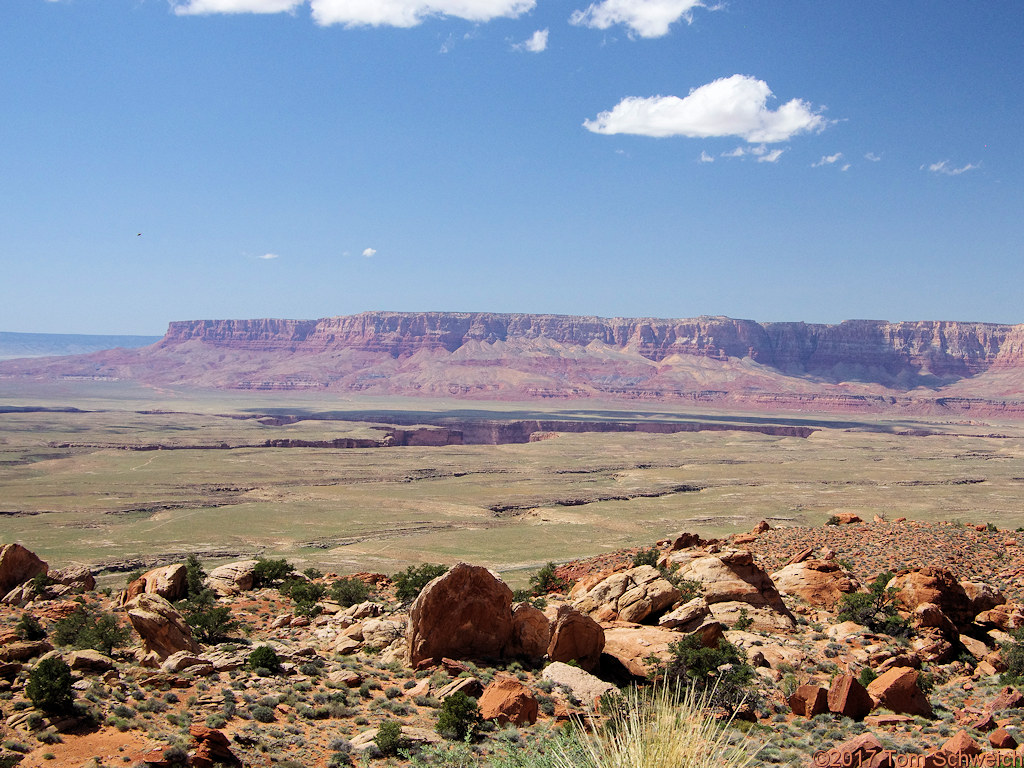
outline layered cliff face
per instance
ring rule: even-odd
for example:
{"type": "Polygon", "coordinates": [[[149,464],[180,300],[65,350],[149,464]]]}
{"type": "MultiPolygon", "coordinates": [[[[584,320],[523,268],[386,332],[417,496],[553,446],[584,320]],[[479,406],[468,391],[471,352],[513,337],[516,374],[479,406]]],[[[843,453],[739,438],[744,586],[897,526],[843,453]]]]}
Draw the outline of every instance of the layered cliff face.
{"type": "Polygon", "coordinates": [[[847,321],[840,324],[766,323],[717,317],[686,319],[616,318],[484,313],[376,313],[303,321],[273,319],[174,322],[161,342],[141,350],[115,350],[86,356],[0,363],[0,376],[127,378],[155,384],[244,389],[297,390],[323,389],[378,394],[520,399],[540,397],[588,397],[673,400],[712,405],[841,411],[987,409],[1024,412],[1024,327],[982,323],[847,321]]]}

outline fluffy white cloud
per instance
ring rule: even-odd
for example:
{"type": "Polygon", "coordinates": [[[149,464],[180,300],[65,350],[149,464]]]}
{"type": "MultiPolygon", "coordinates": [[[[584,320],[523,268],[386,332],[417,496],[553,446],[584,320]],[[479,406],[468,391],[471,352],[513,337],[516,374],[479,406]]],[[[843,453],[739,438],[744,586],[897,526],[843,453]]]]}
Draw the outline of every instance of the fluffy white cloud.
{"type": "Polygon", "coordinates": [[[371,258],[377,254],[377,250],[373,248],[367,248],[362,251],[362,256],[366,258],[371,258]]]}
{"type": "Polygon", "coordinates": [[[824,156],[818,161],[812,164],[812,167],[822,167],[822,166],[834,164],[843,157],[842,151],[832,155],[824,156]]]}
{"type": "Polygon", "coordinates": [[[536,30],[529,39],[513,46],[517,50],[537,53],[545,51],[547,49],[549,34],[549,29],[536,30]]]}
{"type": "Polygon", "coordinates": [[[310,0],[314,20],[321,25],[343,24],[347,26],[382,26],[411,27],[417,25],[429,16],[451,16],[477,22],[482,22],[501,17],[516,17],[535,8],[535,0],[310,0]]]}
{"type": "Polygon", "coordinates": [[[951,167],[948,160],[943,160],[927,166],[929,171],[946,175],[954,176],[962,174],[968,171],[973,170],[979,167],[977,164],[968,164],[958,168],[951,167]]]}
{"type": "Polygon", "coordinates": [[[273,253],[267,253],[257,257],[263,260],[273,260],[279,258],[279,254],[273,253]]]}
{"type": "Polygon", "coordinates": [[[738,136],[749,142],[775,143],[787,140],[800,133],[823,130],[828,124],[824,117],[808,103],[796,98],[773,110],[766,107],[772,92],[764,81],[738,74],[727,78],[722,78],[694,89],[684,99],[674,96],[626,97],[612,109],[601,113],[593,120],[586,120],[583,124],[586,129],[599,134],[630,134],[657,137],[680,136],[707,138],[711,137],[738,136]]]}
{"type": "Polygon", "coordinates": [[[591,4],[587,9],[574,11],[570,18],[571,24],[599,29],[607,29],[616,24],[622,24],[628,27],[631,32],[646,38],[660,37],[668,34],[670,25],[682,19],[692,22],[692,9],[699,7],[706,7],[701,0],[604,0],[591,4]]]}
{"type": "Polygon", "coordinates": [[[780,157],[784,151],[783,149],[775,149],[771,151],[761,154],[757,158],[757,162],[764,162],[775,163],[780,157]]]}
{"type": "Polygon", "coordinates": [[[704,163],[710,163],[714,162],[715,158],[707,153],[706,151],[702,150],[699,160],[699,162],[704,163]]]}
{"type": "Polygon", "coordinates": [[[179,15],[197,15],[223,13],[272,13],[289,12],[301,5],[307,0],[189,0],[184,4],[172,1],[174,5],[174,12],[179,15]]]}

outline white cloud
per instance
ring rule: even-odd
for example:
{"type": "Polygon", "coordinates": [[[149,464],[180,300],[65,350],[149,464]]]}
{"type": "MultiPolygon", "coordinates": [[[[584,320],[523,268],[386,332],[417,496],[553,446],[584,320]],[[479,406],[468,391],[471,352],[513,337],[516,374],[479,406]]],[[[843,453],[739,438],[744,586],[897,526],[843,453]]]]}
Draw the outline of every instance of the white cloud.
{"type": "Polygon", "coordinates": [[[847,163],[842,166],[840,170],[844,172],[850,169],[852,165],[853,164],[847,163]]]}
{"type": "Polygon", "coordinates": [[[868,161],[875,162],[879,162],[882,158],[878,155],[872,152],[867,152],[864,156],[868,161]]]}
{"type": "Polygon", "coordinates": [[[314,20],[318,25],[373,26],[414,27],[430,16],[452,16],[475,22],[483,22],[500,17],[516,17],[533,9],[537,0],[171,0],[175,13],[181,15],[194,15],[228,13],[271,13],[290,12],[308,3],[314,20]]]}
{"type": "Polygon", "coordinates": [[[181,4],[172,0],[175,13],[179,15],[195,15],[225,13],[270,13],[291,12],[300,5],[304,4],[307,0],[188,0],[187,4],[181,4]]]}
{"type": "Polygon", "coordinates": [[[772,143],[785,141],[800,133],[823,130],[829,122],[808,103],[795,98],[773,111],[766,106],[772,92],[764,81],[738,74],[727,78],[722,78],[694,89],[684,99],[674,96],[626,97],[611,110],[600,113],[594,120],[586,120],[583,124],[586,129],[601,134],[627,134],[657,137],[680,136],[705,138],[710,137],[739,136],[747,141],[772,143]]]}
{"type": "Polygon", "coordinates": [[[764,162],[775,163],[781,156],[785,150],[780,148],[771,150],[764,144],[748,147],[739,146],[730,151],[721,153],[720,157],[729,158],[741,158],[749,156],[756,158],[757,162],[764,162]]]}
{"type": "Polygon", "coordinates": [[[429,16],[451,16],[475,22],[483,22],[502,17],[517,17],[535,8],[536,0],[310,0],[313,18],[320,25],[342,24],[349,27],[358,26],[382,26],[411,27],[417,25],[429,16]]]}
{"type": "Polygon", "coordinates": [[[699,162],[704,163],[710,163],[714,162],[715,158],[710,155],[705,151],[702,150],[699,160],[699,162]]]}
{"type": "Polygon", "coordinates": [[[257,258],[264,260],[273,260],[279,258],[279,254],[273,253],[265,253],[257,258]]]}
{"type": "Polygon", "coordinates": [[[529,39],[513,46],[514,49],[524,51],[536,53],[542,52],[546,50],[548,45],[549,29],[536,30],[529,39]]]}
{"type": "Polygon", "coordinates": [[[377,250],[373,248],[367,248],[362,251],[362,256],[366,258],[372,258],[377,254],[377,250]]]}
{"type": "Polygon", "coordinates": [[[785,150],[781,149],[775,149],[757,157],[757,162],[766,162],[775,163],[785,150]]]}
{"type": "Polygon", "coordinates": [[[812,167],[820,167],[834,164],[843,157],[842,151],[832,155],[824,156],[818,161],[812,164],[812,167]]]}
{"type": "Polygon", "coordinates": [[[604,0],[591,4],[587,9],[574,11],[569,19],[571,24],[599,29],[607,29],[616,24],[622,24],[628,27],[631,32],[645,38],[655,38],[668,34],[670,25],[683,18],[689,24],[692,20],[692,10],[698,7],[706,7],[701,0],[604,0]]]}
{"type": "MultiPolygon", "coordinates": [[[[959,175],[979,167],[977,164],[968,164],[958,168],[951,167],[948,160],[943,160],[927,166],[927,169],[932,172],[953,176],[959,175]]],[[[924,169],[925,165],[920,167],[924,169]]]]}

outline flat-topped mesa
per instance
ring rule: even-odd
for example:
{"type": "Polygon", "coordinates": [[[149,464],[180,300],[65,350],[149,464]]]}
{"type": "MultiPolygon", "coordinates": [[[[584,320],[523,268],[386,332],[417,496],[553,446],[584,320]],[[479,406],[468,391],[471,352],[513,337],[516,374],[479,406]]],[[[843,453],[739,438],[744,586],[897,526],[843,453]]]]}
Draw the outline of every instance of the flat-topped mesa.
{"type": "Polygon", "coordinates": [[[610,318],[557,315],[425,312],[421,313],[369,312],[307,321],[270,319],[172,322],[160,347],[195,340],[213,345],[244,349],[323,350],[333,348],[389,354],[398,359],[422,350],[445,350],[452,353],[470,341],[489,343],[541,339],[584,348],[595,341],[612,347],[627,348],[656,363],[676,354],[720,359],[744,357],[789,373],[807,373],[832,376],[857,375],[862,371],[898,377],[910,370],[939,377],[972,375],[992,367],[1015,367],[1024,363],[1024,325],[940,321],[900,322],[853,320],[834,325],[793,322],[764,323],[720,317],[701,317],[690,319],[610,318]]]}

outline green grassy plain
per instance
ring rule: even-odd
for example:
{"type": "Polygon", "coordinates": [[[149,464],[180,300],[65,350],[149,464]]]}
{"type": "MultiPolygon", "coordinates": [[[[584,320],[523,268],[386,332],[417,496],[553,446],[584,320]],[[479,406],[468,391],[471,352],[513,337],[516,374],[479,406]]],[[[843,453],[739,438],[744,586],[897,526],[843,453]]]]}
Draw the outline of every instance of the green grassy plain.
{"type": "Polygon", "coordinates": [[[727,414],[680,407],[578,403],[513,404],[355,399],[297,394],[171,392],[89,382],[25,389],[0,380],[0,407],[75,407],[84,411],[0,413],[0,542],[19,541],[57,566],[74,562],[99,566],[137,558],[148,563],[196,552],[207,561],[259,552],[335,572],[400,570],[410,563],[471,561],[501,570],[517,585],[537,565],[651,543],[685,529],[713,536],[748,530],[762,518],[779,525],[819,525],[838,511],[926,520],[955,519],[1015,528],[1024,524],[1024,424],[942,423],[785,414],[727,414]],[[610,433],[566,434],[529,444],[353,449],[247,447],[137,451],[122,446],[257,445],[268,439],[326,440],[380,436],[380,424],[318,419],[278,427],[250,417],[282,408],[298,412],[399,411],[426,419],[453,412],[477,411],[489,418],[545,415],[549,418],[702,419],[816,424],[821,427],[807,439],[734,431],[664,434],[610,433]],[[938,432],[927,437],[897,434],[909,428],[938,432]]]}

